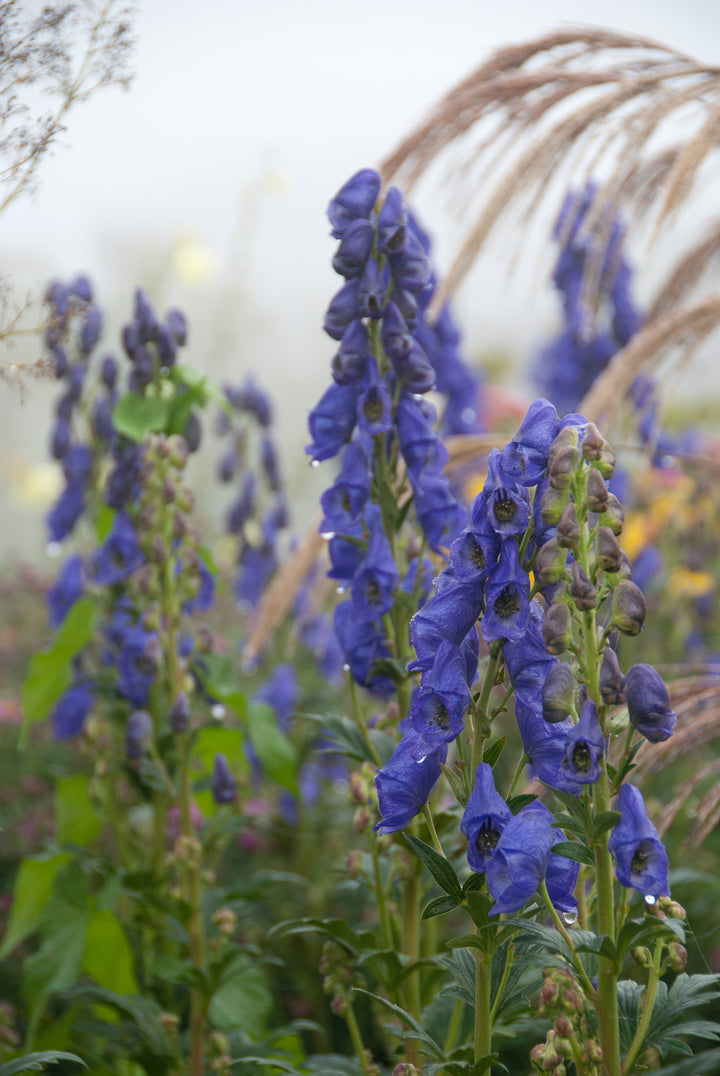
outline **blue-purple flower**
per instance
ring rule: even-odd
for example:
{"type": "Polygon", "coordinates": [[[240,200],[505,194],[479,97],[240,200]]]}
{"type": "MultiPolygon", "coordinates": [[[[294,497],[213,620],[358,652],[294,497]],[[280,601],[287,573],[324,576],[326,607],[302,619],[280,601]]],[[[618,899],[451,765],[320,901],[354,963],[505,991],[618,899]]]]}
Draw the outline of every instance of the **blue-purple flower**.
{"type": "Polygon", "coordinates": [[[474,786],[466,806],[461,823],[461,829],[468,841],[468,862],[473,871],[485,872],[503,831],[513,816],[505,801],[496,790],[491,767],[485,763],[480,763],[477,768],[474,786]]]}
{"type": "Polygon", "coordinates": [[[81,595],[83,590],[83,564],[82,557],[78,554],[73,554],[64,561],[59,574],[55,582],[48,591],[47,596],[50,623],[51,627],[56,628],[62,623],[70,610],[81,595]]]}
{"type": "Polygon", "coordinates": [[[669,894],[668,875],[669,859],[655,827],[647,816],[642,794],[636,786],[626,783],[621,787],[616,805],[622,816],[610,836],[608,847],[615,860],[617,877],[622,885],[636,889],[644,895],[656,897],[669,894]]]}
{"type": "Polygon", "coordinates": [[[601,775],[605,744],[595,704],[588,698],[583,705],[578,723],[572,726],[565,737],[564,754],[562,765],[566,773],[574,780],[581,784],[590,784],[596,782],[601,775]]]}
{"type": "Polygon", "coordinates": [[[100,585],[112,585],[122,582],[144,563],[144,558],[135,529],[128,516],[123,512],[118,512],[114,518],[112,528],[107,538],[95,555],[92,562],[92,575],[94,582],[100,585]]]}
{"type": "Polygon", "coordinates": [[[520,564],[516,541],[508,540],[503,543],[498,562],[489,575],[485,583],[486,610],[481,623],[482,634],[486,641],[502,639],[519,639],[525,632],[530,610],[529,595],[530,590],[529,577],[520,564]]]}
{"type": "Polygon", "coordinates": [[[84,682],[78,682],[73,684],[65,691],[56,704],[51,715],[51,720],[55,739],[62,739],[75,735],[80,732],[94,701],[94,694],[90,685],[84,682]]]}
{"type": "Polygon", "coordinates": [[[666,741],[672,734],[677,718],[671,708],[668,690],[658,671],[648,664],[636,664],[626,673],[625,692],[629,716],[632,725],[651,743],[666,741]]]}
{"type": "Polygon", "coordinates": [[[421,737],[412,729],[408,729],[389,760],[377,773],[375,779],[378,795],[381,818],[375,828],[379,833],[389,833],[405,828],[426,803],[441,773],[441,766],[447,757],[447,744],[443,743],[434,748],[429,748],[418,755],[418,749],[422,743],[421,737]]]}
{"type": "Polygon", "coordinates": [[[438,648],[432,669],[423,674],[421,685],[414,691],[409,712],[412,726],[422,738],[424,744],[417,748],[424,754],[427,745],[436,746],[440,743],[452,741],[463,729],[465,713],[470,703],[470,694],[467,682],[467,666],[464,654],[458,646],[446,640],[438,648]]]}

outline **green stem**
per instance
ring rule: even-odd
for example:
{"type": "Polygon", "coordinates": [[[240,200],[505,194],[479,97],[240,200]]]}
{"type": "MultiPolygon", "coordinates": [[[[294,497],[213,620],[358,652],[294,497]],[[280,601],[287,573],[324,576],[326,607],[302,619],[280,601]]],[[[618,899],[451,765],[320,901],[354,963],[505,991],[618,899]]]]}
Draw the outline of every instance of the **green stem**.
{"type": "Polygon", "coordinates": [[[638,1055],[641,1049],[651,1020],[656,994],[661,972],[661,962],[664,943],[660,940],[656,942],[653,963],[650,969],[645,993],[642,1004],[642,1014],[629,1049],[622,1066],[622,1074],[627,1074],[631,1073],[638,1055]]]}
{"type": "Polygon", "coordinates": [[[542,897],[557,929],[564,939],[571,951],[573,964],[581,986],[586,997],[594,1004],[596,1000],[596,993],[582,963],[575,950],[574,942],[565,924],[559,915],[550,898],[545,880],[544,879],[539,889],[542,897]]]}
{"type": "Polygon", "coordinates": [[[434,847],[439,854],[446,858],[434,822],[429,804],[425,804],[423,807],[422,812],[425,818],[431,837],[434,847]]]}
{"type": "Polygon", "coordinates": [[[371,852],[373,863],[373,869],[374,885],[384,943],[386,949],[395,949],[395,944],[391,920],[387,904],[387,900],[380,867],[380,859],[375,834],[370,835],[371,852]]]}
{"type": "Polygon", "coordinates": [[[492,1052],[491,982],[491,972],[492,954],[480,949],[476,949],[474,1034],[474,1057],[475,1063],[492,1052]]]}
{"type": "MultiPolygon", "coordinates": [[[[598,1017],[600,1040],[604,1058],[603,1069],[606,1076],[620,1076],[620,1051],[617,997],[617,968],[614,960],[601,955],[599,959],[598,984],[598,1017]]],[[[597,891],[597,933],[608,936],[613,944],[615,940],[615,912],[613,867],[608,845],[607,831],[595,844],[596,881],[597,891]]],[[[610,810],[610,792],[607,772],[604,760],[601,775],[595,786],[594,797],[597,814],[610,810]]]]}
{"type": "Polygon", "coordinates": [[[382,765],[382,760],[375,745],[369,735],[369,731],[358,695],[357,686],[349,669],[347,675],[349,692],[354,714],[357,722],[369,751],[372,756],[373,760],[379,769],[382,765]]]}
{"type": "Polygon", "coordinates": [[[490,1021],[492,1026],[494,1026],[508,979],[513,960],[514,952],[514,945],[510,944],[507,949],[505,963],[502,978],[493,1003],[490,1015],[490,1021]]]}
{"type": "Polygon", "coordinates": [[[369,1076],[369,1066],[367,1057],[359,1028],[351,1001],[348,998],[346,1011],[344,1015],[356,1054],[358,1058],[363,1076],[369,1076]]]}
{"type": "Polygon", "coordinates": [[[470,777],[473,784],[478,765],[482,762],[484,740],[490,728],[491,720],[488,709],[490,697],[494,686],[500,661],[500,649],[498,645],[496,654],[490,654],[480,695],[472,711],[473,719],[473,740],[470,777]]]}

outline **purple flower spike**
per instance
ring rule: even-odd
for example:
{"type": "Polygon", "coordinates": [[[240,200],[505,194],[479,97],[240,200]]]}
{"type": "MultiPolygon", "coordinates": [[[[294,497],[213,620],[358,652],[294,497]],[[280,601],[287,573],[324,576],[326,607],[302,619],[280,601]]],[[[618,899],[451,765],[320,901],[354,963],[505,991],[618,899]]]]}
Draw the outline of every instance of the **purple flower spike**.
{"type": "Polygon", "coordinates": [[[529,486],[535,485],[546,469],[549,450],[558,430],[558,415],[554,406],[546,399],[539,399],[531,405],[526,416],[511,442],[504,447],[501,454],[501,466],[504,473],[510,479],[521,484],[529,486]]]}
{"type": "Polygon", "coordinates": [[[409,392],[419,394],[427,392],[434,386],[436,378],[435,372],[424,350],[409,333],[404,319],[394,303],[388,302],[382,322],[381,337],[382,344],[398,379],[409,392]]]}
{"type": "Polygon", "coordinates": [[[480,763],[477,769],[474,788],[468,800],[461,824],[461,829],[468,841],[468,862],[473,871],[481,873],[485,872],[503,831],[513,816],[506,803],[496,790],[491,767],[485,763],[480,763]]]}
{"type": "Polygon", "coordinates": [[[550,787],[574,794],[580,791],[581,785],[570,777],[562,767],[565,737],[572,727],[570,720],[552,725],[545,721],[542,716],[539,703],[534,706],[524,703],[520,697],[516,697],[515,712],[524,749],[532,769],[539,780],[550,787]]]}
{"type": "Polygon", "coordinates": [[[596,782],[601,774],[605,744],[595,705],[589,698],[583,705],[579,721],[568,732],[565,740],[564,757],[562,765],[566,773],[573,779],[581,784],[590,784],[596,782]]]}
{"type": "Polygon", "coordinates": [[[380,251],[387,254],[402,248],[405,242],[407,227],[407,214],[404,207],[402,194],[399,188],[393,186],[388,190],[377,220],[378,244],[380,251]]]}
{"type": "Polygon", "coordinates": [[[482,609],[482,589],[455,578],[447,571],[438,577],[435,592],[424,606],[411,620],[410,629],[411,640],[417,655],[416,659],[408,665],[409,670],[426,670],[432,667],[437,649],[445,638],[459,646],[475,623],[482,609]]]}
{"type": "Polygon", "coordinates": [[[359,293],[360,281],[357,277],[348,281],[333,298],[326,313],[323,325],[325,332],[335,340],[341,340],[346,330],[350,324],[361,316],[358,297],[359,293]]]}
{"type": "Polygon", "coordinates": [[[361,387],[361,394],[358,401],[358,426],[366,434],[371,437],[389,432],[393,426],[392,403],[392,396],[386,383],[379,374],[375,358],[371,357],[367,365],[367,372],[361,387]]]}
{"type": "Polygon", "coordinates": [[[430,281],[432,273],[430,262],[420,240],[412,231],[407,229],[404,242],[398,250],[390,250],[387,255],[391,273],[396,283],[402,288],[413,293],[421,291],[430,281]]]}
{"type": "Polygon", "coordinates": [[[224,753],[218,753],[214,759],[211,782],[211,789],[214,802],[218,805],[234,802],[236,795],[236,783],[224,753]]]}
{"type": "Polygon", "coordinates": [[[388,762],[377,772],[375,780],[377,788],[381,819],[374,829],[380,833],[390,833],[405,828],[416,814],[421,811],[441,774],[441,767],[447,756],[447,744],[443,744],[416,758],[417,749],[422,740],[414,730],[410,729],[404,735],[388,762]]]}
{"type": "Polygon", "coordinates": [[[56,628],[63,622],[68,613],[82,593],[83,589],[83,564],[82,557],[78,554],[73,554],[65,560],[57,579],[53,585],[48,591],[47,598],[49,613],[49,619],[51,627],[56,628]]]}
{"type": "Polygon", "coordinates": [[[488,475],[483,492],[477,497],[473,505],[471,515],[472,523],[476,526],[487,517],[492,527],[503,537],[524,533],[529,519],[529,494],[526,488],[507,479],[502,472],[500,452],[494,448],[488,459],[488,475]]]}
{"type": "Polygon", "coordinates": [[[669,895],[668,874],[669,862],[667,854],[656,829],[647,816],[643,798],[639,789],[631,784],[624,784],[620,790],[616,806],[623,816],[610,836],[608,847],[615,860],[617,877],[622,885],[636,889],[644,895],[655,896],[669,895]]]}
{"type": "Polygon", "coordinates": [[[356,383],[346,385],[331,385],[314,409],[310,413],[308,423],[313,442],[305,451],[315,460],[321,461],[335,456],[350,438],[356,422],[358,389],[356,383]]]}
{"type": "Polygon", "coordinates": [[[342,338],[340,346],[332,361],[332,375],[335,382],[340,385],[346,385],[361,379],[366,372],[369,354],[367,329],[361,320],[355,320],[348,327],[342,338]]]}
{"type": "Polygon", "coordinates": [[[129,518],[120,511],[114,518],[112,529],[105,542],[95,555],[91,569],[93,581],[100,585],[114,585],[125,579],[143,564],[145,558],[139,546],[137,535],[129,518]]]}
{"type": "Polygon", "coordinates": [[[377,262],[374,258],[369,258],[359,284],[358,298],[361,316],[378,320],[382,315],[385,303],[385,294],[387,286],[387,281],[380,272],[377,262]]]}
{"type": "Polygon", "coordinates": [[[349,670],[354,680],[373,694],[386,697],[394,693],[395,685],[391,678],[376,675],[373,668],[375,661],[390,658],[390,653],[386,644],[385,633],[380,625],[367,620],[355,620],[351,602],[343,602],[336,608],[334,616],[334,629],[349,670]]]}
{"type": "Polygon", "coordinates": [[[497,561],[499,546],[498,534],[489,526],[477,528],[469,528],[463,531],[450,547],[450,560],[458,578],[479,582],[487,578],[497,561]]]}
{"type": "Polygon", "coordinates": [[[335,484],[321,495],[321,505],[325,514],[320,527],[321,533],[344,533],[350,524],[356,522],[366,504],[370,493],[371,473],[369,457],[361,441],[353,441],[348,445],[343,457],[341,469],[335,484]]]}
{"type": "Polygon", "coordinates": [[[467,683],[467,666],[463,652],[453,643],[444,640],[438,649],[432,669],[423,675],[420,687],[414,692],[410,707],[409,714],[412,726],[422,738],[423,744],[417,748],[424,755],[428,747],[437,747],[440,743],[452,741],[463,730],[465,713],[470,703],[470,695],[467,683]]]}
{"type": "Polygon", "coordinates": [[[332,228],[333,238],[342,238],[350,224],[358,218],[369,218],[381,188],[381,178],[375,169],[363,169],[356,173],[338,192],[329,204],[327,212],[332,228]]]}
{"type": "Polygon", "coordinates": [[[140,758],[144,752],[146,744],[153,738],[153,720],[151,715],[147,710],[137,709],[131,714],[126,727],[125,740],[125,754],[132,759],[140,758]]]}
{"type": "Polygon", "coordinates": [[[75,735],[81,731],[86,717],[93,704],[94,696],[91,687],[83,683],[77,683],[70,686],[61,697],[52,712],[51,718],[55,739],[62,739],[75,735]]]}
{"type": "Polygon", "coordinates": [[[400,576],[393,555],[390,543],[385,533],[379,508],[373,504],[366,513],[365,521],[370,530],[370,537],[367,552],[352,581],[352,605],[354,614],[357,619],[376,621],[393,606],[394,593],[400,582],[400,576]]]}
{"type": "Polygon", "coordinates": [[[665,741],[671,736],[677,720],[676,714],[671,709],[668,691],[659,673],[652,666],[645,664],[635,664],[627,673],[625,686],[626,700],[631,723],[647,740],[653,743],[665,741]]]}

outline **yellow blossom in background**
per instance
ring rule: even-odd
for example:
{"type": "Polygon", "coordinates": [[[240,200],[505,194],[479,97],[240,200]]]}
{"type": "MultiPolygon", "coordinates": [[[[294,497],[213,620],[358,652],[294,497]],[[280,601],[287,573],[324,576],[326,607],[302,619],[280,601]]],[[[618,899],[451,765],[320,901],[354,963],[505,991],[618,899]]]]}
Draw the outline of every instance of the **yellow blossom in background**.
{"type": "Polygon", "coordinates": [[[622,545],[630,560],[635,559],[642,550],[654,540],[656,528],[645,512],[628,512],[623,522],[622,545]]]}
{"type": "Polygon", "coordinates": [[[54,461],[42,462],[31,464],[23,457],[15,456],[4,460],[3,470],[6,481],[14,496],[28,506],[42,508],[50,506],[60,493],[63,486],[62,474],[54,461]]]}
{"type": "Polygon", "coordinates": [[[715,586],[715,579],[710,573],[703,571],[694,571],[686,567],[681,566],[674,571],[670,577],[668,585],[668,591],[672,597],[684,597],[697,598],[702,597],[712,592],[715,586]]]}
{"type": "Polygon", "coordinates": [[[183,282],[193,285],[200,284],[216,275],[218,268],[218,258],[216,252],[207,244],[189,234],[184,234],[177,239],[172,250],[172,261],[174,272],[183,282]]]}

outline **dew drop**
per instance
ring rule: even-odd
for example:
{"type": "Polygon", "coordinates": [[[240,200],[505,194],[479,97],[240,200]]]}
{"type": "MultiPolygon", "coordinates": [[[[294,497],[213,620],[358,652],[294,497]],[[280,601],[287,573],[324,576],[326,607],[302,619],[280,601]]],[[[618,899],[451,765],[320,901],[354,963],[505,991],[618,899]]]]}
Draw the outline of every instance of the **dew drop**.
{"type": "Polygon", "coordinates": [[[648,894],[644,896],[645,903],[650,906],[654,906],[658,900],[654,895],[648,894]]]}
{"type": "Polygon", "coordinates": [[[165,366],[161,366],[160,371],[160,376],[164,378],[168,377],[170,370],[169,372],[169,367],[165,366]]]}
{"type": "Polygon", "coordinates": [[[461,418],[462,422],[468,425],[472,423],[477,419],[477,412],[473,408],[467,407],[461,411],[461,418]]]}
{"type": "Polygon", "coordinates": [[[412,393],[412,398],[417,401],[419,401],[423,400],[424,396],[423,394],[417,393],[412,393]]]}
{"type": "Polygon", "coordinates": [[[12,363],[9,368],[11,374],[12,373],[13,374],[17,372],[18,368],[17,364],[13,363],[12,363]]]}
{"type": "Polygon", "coordinates": [[[61,543],[52,540],[46,547],[46,553],[49,558],[56,559],[60,556],[62,548],[61,543]]]}
{"type": "Polygon", "coordinates": [[[328,531],[320,532],[320,537],[327,541],[332,539],[336,536],[336,532],[332,530],[328,531]]]}
{"type": "Polygon", "coordinates": [[[345,594],[346,590],[346,586],[338,586],[336,589],[336,593],[340,595],[345,594]]]}
{"type": "Polygon", "coordinates": [[[415,760],[418,765],[423,763],[426,759],[428,755],[425,755],[415,760]]]}
{"type": "Polygon", "coordinates": [[[219,721],[224,719],[226,715],[226,711],[225,707],[221,704],[214,704],[211,709],[211,714],[213,718],[219,721]]]}
{"type": "Polygon", "coordinates": [[[576,911],[567,911],[563,913],[563,918],[564,922],[568,925],[573,925],[577,921],[578,915],[576,911]]]}
{"type": "Polygon", "coordinates": [[[342,665],[344,671],[348,672],[350,671],[350,667],[349,663],[344,663],[343,666],[342,665]]]}
{"type": "Polygon", "coordinates": [[[312,468],[316,469],[320,466],[320,462],[318,459],[315,459],[311,460],[310,465],[312,468]]]}

